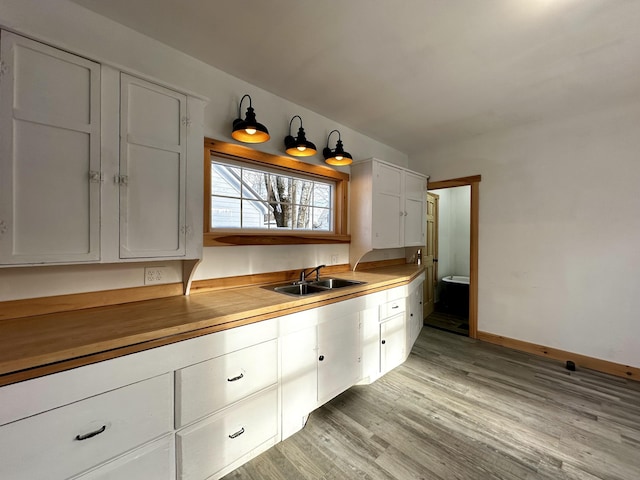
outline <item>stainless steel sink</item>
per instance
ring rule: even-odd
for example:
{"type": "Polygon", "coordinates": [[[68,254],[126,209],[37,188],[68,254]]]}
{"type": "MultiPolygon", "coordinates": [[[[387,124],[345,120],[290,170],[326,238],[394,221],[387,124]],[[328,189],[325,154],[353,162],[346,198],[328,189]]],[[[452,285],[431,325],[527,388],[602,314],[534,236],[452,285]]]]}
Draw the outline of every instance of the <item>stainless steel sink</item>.
{"type": "Polygon", "coordinates": [[[273,287],[263,287],[265,288],[272,289],[276,292],[294,296],[304,296],[316,293],[327,292],[332,290],[367,283],[359,281],[333,278],[323,278],[319,280],[300,284],[290,284],[273,287]]]}
{"type": "Polygon", "coordinates": [[[273,288],[274,291],[285,294],[297,296],[301,296],[308,295],[314,293],[325,292],[329,289],[310,284],[306,283],[307,284],[299,284],[279,286],[273,288]]]}
{"type": "Polygon", "coordinates": [[[341,288],[350,286],[363,284],[364,282],[352,280],[333,278],[327,278],[316,281],[310,282],[310,284],[316,286],[321,286],[330,289],[341,288]]]}

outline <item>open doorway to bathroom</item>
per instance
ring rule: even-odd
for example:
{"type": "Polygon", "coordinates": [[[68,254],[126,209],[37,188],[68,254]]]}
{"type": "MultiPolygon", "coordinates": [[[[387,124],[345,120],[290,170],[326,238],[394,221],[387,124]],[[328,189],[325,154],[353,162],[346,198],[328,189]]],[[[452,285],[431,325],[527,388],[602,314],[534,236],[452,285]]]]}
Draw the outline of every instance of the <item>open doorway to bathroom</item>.
{"type": "Polygon", "coordinates": [[[425,325],[447,330],[474,338],[477,337],[478,241],[479,185],[481,177],[475,176],[437,182],[429,182],[429,192],[427,214],[427,243],[425,263],[427,276],[425,284],[425,308],[430,298],[433,303],[425,311],[425,325]]]}

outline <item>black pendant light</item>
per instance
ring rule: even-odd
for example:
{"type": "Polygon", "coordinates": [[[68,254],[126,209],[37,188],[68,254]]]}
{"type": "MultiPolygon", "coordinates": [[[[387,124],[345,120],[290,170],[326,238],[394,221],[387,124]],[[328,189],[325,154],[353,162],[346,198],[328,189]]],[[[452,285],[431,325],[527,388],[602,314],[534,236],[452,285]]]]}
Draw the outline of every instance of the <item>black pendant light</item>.
{"type": "Polygon", "coordinates": [[[344,151],[339,130],[334,130],[329,133],[327,140],[327,146],[323,150],[323,155],[326,163],[330,165],[339,166],[344,166],[349,165],[353,162],[352,157],[349,153],[344,151]],[[331,136],[334,132],[337,132],[339,137],[335,149],[333,150],[329,148],[329,140],[331,136]]]}
{"type": "Polygon", "coordinates": [[[238,107],[238,118],[233,121],[233,127],[232,138],[243,143],[262,143],[268,141],[270,138],[269,132],[265,126],[257,122],[255,114],[251,104],[251,97],[247,94],[242,97],[238,107]],[[249,106],[247,110],[245,119],[242,121],[241,114],[242,103],[247,96],[249,99],[249,106]]]}
{"type": "Polygon", "coordinates": [[[302,124],[302,120],[300,116],[296,115],[290,120],[289,135],[285,137],[284,141],[287,154],[298,157],[302,157],[311,156],[317,153],[316,145],[306,139],[304,130],[302,124]],[[300,127],[298,131],[298,135],[295,139],[291,134],[292,121],[296,118],[300,119],[300,127]]]}

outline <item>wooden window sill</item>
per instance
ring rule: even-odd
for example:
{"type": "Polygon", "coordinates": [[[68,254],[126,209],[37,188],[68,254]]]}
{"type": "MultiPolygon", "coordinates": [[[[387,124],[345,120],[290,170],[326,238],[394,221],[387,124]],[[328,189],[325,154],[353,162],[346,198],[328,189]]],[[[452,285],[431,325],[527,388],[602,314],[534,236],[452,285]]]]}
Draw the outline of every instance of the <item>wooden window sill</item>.
{"type": "Polygon", "coordinates": [[[297,232],[259,233],[249,233],[238,231],[219,231],[219,232],[204,233],[203,244],[204,247],[221,246],[244,245],[283,245],[306,244],[341,244],[350,243],[350,235],[306,233],[297,232]]]}

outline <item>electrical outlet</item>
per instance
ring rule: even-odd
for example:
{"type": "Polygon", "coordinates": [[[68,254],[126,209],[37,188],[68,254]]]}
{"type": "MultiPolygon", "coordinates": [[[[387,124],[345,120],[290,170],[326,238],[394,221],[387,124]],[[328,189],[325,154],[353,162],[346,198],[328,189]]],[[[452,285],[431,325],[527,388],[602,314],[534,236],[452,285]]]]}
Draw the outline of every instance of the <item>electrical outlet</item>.
{"type": "Polygon", "coordinates": [[[165,283],[166,281],[168,268],[163,266],[158,266],[154,267],[144,267],[144,283],[145,285],[165,283]]]}
{"type": "Polygon", "coordinates": [[[331,257],[331,265],[335,265],[338,264],[338,255],[336,254],[332,254],[331,257]]]}

